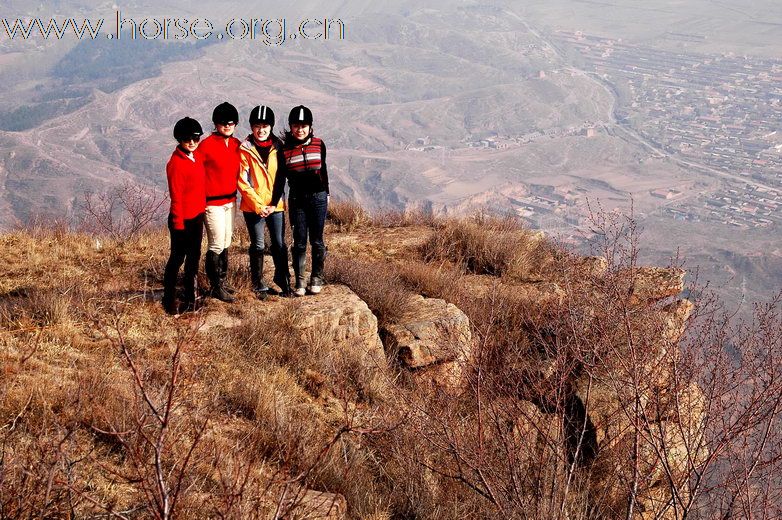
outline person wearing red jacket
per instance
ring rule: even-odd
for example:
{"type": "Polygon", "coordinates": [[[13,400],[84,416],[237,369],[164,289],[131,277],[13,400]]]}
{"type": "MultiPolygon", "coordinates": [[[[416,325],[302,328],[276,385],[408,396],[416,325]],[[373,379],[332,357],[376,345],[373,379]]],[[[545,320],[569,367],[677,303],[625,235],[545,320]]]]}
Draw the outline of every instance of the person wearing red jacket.
{"type": "Polygon", "coordinates": [[[167,164],[166,169],[171,204],[168,219],[168,227],[170,234],[170,255],[165,268],[164,277],[164,291],[162,303],[166,312],[170,314],[194,310],[196,301],[196,278],[199,266],[204,217],[206,205],[205,174],[203,166],[194,154],[199,145],[202,129],[197,120],[186,117],[177,122],[174,128],[174,137],[179,143],[167,164]],[[181,308],[177,305],[176,288],[178,272],[184,262],[184,291],[181,308]]]}
{"type": "Polygon", "coordinates": [[[206,208],[205,219],[208,247],[205,259],[205,270],[211,286],[210,296],[226,302],[234,302],[233,289],[226,284],[228,268],[228,249],[231,244],[239,169],[239,152],[240,140],[233,136],[238,120],[238,111],[232,104],[224,102],[214,108],[212,119],[216,130],[201,142],[195,154],[203,164],[206,177],[206,208]]]}

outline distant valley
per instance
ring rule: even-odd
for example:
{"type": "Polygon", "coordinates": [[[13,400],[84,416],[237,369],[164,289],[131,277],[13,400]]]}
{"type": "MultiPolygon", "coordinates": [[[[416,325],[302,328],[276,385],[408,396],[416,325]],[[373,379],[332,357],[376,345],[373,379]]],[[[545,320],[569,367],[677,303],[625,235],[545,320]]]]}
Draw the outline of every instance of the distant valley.
{"type": "MultiPolygon", "coordinates": [[[[291,105],[304,102],[315,112],[315,130],[327,142],[334,197],[356,200],[370,209],[422,207],[441,213],[510,212],[582,249],[589,247],[589,213],[598,203],[604,210],[632,211],[643,228],[642,261],[662,263],[679,251],[709,279],[730,305],[769,297],[781,287],[782,257],[776,213],[768,225],[739,227],[713,215],[734,204],[709,207],[708,201],[734,197],[731,179],[692,165],[694,158],[652,142],[656,128],[666,128],[664,114],[652,129],[646,105],[622,91],[624,79],[600,69],[594,57],[573,43],[576,32],[597,38],[627,38],[636,26],[620,14],[640,8],[640,2],[615,2],[611,20],[598,21],[599,6],[583,2],[558,2],[517,8],[506,4],[443,4],[424,9],[407,2],[396,8],[346,3],[325,13],[345,18],[346,40],[316,41],[291,40],[278,47],[245,41],[195,43],[129,42],[39,42],[46,65],[33,65],[22,58],[32,42],[1,41],[0,164],[0,227],[8,228],[35,215],[74,216],[84,190],[99,190],[125,179],[164,188],[164,165],[174,144],[170,134],[173,122],[184,115],[196,116],[207,128],[212,107],[226,99],[237,105],[243,118],[258,103],[271,105],[283,122],[291,105]],[[553,17],[569,10],[574,16],[553,17]]],[[[717,5],[713,17],[693,23],[695,12],[659,11],[632,44],[700,57],[727,52],[727,47],[755,53],[763,63],[780,63],[767,44],[781,33],[769,25],[750,42],[728,33],[723,47],[714,42],[714,32],[726,18],[717,5]],[[682,40],[679,34],[707,36],[682,40]]],[[[110,13],[110,5],[80,5],[81,13],[96,9],[110,13]]],[[[127,12],[144,12],[150,5],[123,6],[127,12]]],[[[748,198],[761,220],[764,206],[748,198]]],[[[228,3],[225,11],[244,9],[240,3],[228,3]]],[[[291,16],[315,9],[303,4],[291,16]]],[[[237,133],[245,135],[249,128],[243,123],[237,133]]],[[[762,167],[755,180],[765,183],[762,167]]]]}

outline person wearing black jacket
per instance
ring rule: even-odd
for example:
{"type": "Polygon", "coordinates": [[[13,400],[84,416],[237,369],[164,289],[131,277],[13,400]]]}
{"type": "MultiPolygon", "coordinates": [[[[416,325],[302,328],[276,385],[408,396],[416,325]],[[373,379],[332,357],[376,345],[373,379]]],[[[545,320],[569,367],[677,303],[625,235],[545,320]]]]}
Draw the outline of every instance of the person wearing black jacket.
{"type": "MultiPolygon", "coordinates": [[[[292,108],[288,119],[290,131],[285,134],[283,148],[284,166],[280,172],[289,185],[288,207],[293,234],[292,260],[295,277],[295,296],[303,296],[308,290],[311,295],[319,293],[324,285],[323,274],[324,264],[327,251],[323,235],[328,205],[329,193],[328,174],[326,162],[326,147],[321,139],[313,135],[312,128],[313,117],[311,110],[302,105],[292,108]],[[308,238],[311,248],[312,268],[308,286],[304,274],[308,238]]],[[[283,194],[284,182],[276,182],[270,206],[276,206],[283,194]]]]}

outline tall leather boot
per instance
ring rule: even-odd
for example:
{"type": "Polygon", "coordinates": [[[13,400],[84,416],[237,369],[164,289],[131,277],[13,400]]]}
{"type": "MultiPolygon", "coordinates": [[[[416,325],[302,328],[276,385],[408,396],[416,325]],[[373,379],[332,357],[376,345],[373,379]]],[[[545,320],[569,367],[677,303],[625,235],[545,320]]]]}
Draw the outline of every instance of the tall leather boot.
{"type": "Polygon", "coordinates": [[[162,305],[166,313],[172,315],[178,314],[179,310],[176,294],[177,272],[172,269],[171,267],[167,266],[165,271],[163,283],[164,289],[162,300],[162,305]]]}
{"type": "Polygon", "coordinates": [[[306,251],[299,251],[294,247],[292,254],[292,261],[295,277],[295,287],[294,294],[297,296],[304,296],[306,292],[306,283],[304,274],[306,262],[306,251]]]}
{"type": "Polygon", "coordinates": [[[220,260],[218,254],[213,251],[207,251],[205,261],[205,270],[211,286],[210,296],[225,302],[233,302],[234,298],[224,290],[221,284],[221,270],[219,266],[220,260]]]}
{"type": "Polygon", "coordinates": [[[325,258],[326,253],[325,248],[313,248],[312,255],[312,269],[310,279],[309,291],[313,294],[317,294],[321,292],[322,288],[325,283],[323,279],[323,274],[325,258]]]}
{"type": "Polygon", "coordinates": [[[231,295],[235,294],[236,290],[231,286],[227,283],[228,267],[228,250],[224,249],[219,255],[219,261],[220,283],[224,291],[231,295]]]}
{"type": "Polygon", "coordinates": [[[189,276],[187,270],[184,274],[182,299],[178,309],[180,313],[197,311],[196,280],[196,276],[189,276]]]}
{"type": "Polygon", "coordinates": [[[279,295],[285,297],[291,296],[290,275],[288,261],[289,263],[289,256],[287,247],[277,249],[273,248],[272,253],[275,270],[273,280],[274,282],[280,289],[279,295]]]}
{"type": "Polygon", "coordinates": [[[265,299],[268,295],[268,287],[263,280],[263,259],[264,255],[262,251],[256,251],[254,250],[249,252],[249,256],[251,280],[253,291],[258,299],[265,299]]]}

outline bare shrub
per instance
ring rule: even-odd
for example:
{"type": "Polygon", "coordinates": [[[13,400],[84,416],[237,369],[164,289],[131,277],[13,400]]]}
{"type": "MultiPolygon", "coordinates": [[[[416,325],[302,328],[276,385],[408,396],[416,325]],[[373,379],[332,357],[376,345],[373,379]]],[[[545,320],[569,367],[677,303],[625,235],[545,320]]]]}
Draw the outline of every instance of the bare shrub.
{"type": "Polygon", "coordinates": [[[68,512],[81,507],[83,500],[71,491],[67,483],[84,478],[80,462],[90,452],[84,435],[68,417],[75,401],[76,387],[71,381],[61,379],[58,369],[52,369],[38,359],[48,347],[40,329],[34,333],[19,333],[11,337],[0,335],[0,359],[4,377],[0,379],[0,518],[39,517],[44,518],[68,516],[68,512]]]}
{"type": "MultiPolygon", "coordinates": [[[[779,419],[782,390],[778,377],[782,335],[777,301],[758,309],[755,324],[729,328],[727,316],[715,314],[708,298],[696,303],[696,314],[688,320],[673,313],[682,306],[636,304],[627,289],[634,286],[637,237],[633,221],[609,217],[597,226],[603,240],[601,254],[610,261],[608,272],[577,284],[571,276],[562,302],[537,315],[513,304],[506,294],[483,315],[467,308],[475,322],[479,346],[472,382],[474,404],[479,410],[488,408],[506,396],[518,395],[533,402],[542,411],[562,415],[564,432],[559,441],[565,455],[563,469],[540,481],[529,481],[529,476],[498,471],[506,457],[492,460],[478,441],[457,437],[442,448],[456,459],[448,474],[508,511],[528,510],[531,505],[544,518],[556,513],[587,518],[616,517],[630,518],[642,514],[670,518],[775,515],[781,488],[772,474],[780,469],[780,437],[773,426],[779,419]],[[551,491],[544,495],[548,506],[508,487],[515,482],[527,482],[551,491]],[[506,326],[516,323],[525,334],[516,336],[506,326]],[[485,317],[500,316],[493,326],[485,317]],[[685,343],[679,344],[680,334],[685,334],[685,343]]],[[[499,431],[504,444],[518,448],[518,441],[499,431]]],[[[576,272],[581,266],[559,266],[576,272]]]]}
{"type": "Polygon", "coordinates": [[[84,194],[80,209],[83,214],[81,218],[81,227],[86,231],[107,236],[116,240],[128,240],[133,238],[143,231],[160,225],[163,221],[167,196],[155,188],[134,183],[130,181],[125,181],[119,185],[99,193],[88,192],[84,194]]]}
{"type": "Polygon", "coordinates": [[[424,209],[412,209],[398,210],[393,209],[389,210],[382,210],[375,213],[371,216],[371,222],[373,226],[384,228],[394,228],[416,226],[436,226],[437,218],[432,211],[428,211],[424,209]]]}
{"type": "MultiPolygon", "coordinates": [[[[487,292],[465,299],[440,279],[449,272],[447,264],[376,270],[372,286],[402,283],[414,290],[456,299],[472,320],[474,344],[466,391],[456,394],[396,392],[396,411],[408,413],[405,428],[372,438],[374,450],[381,456],[395,514],[426,518],[482,516],[488,518],[669,518],[777,515],[782,441],[775,426],[780,417],[781,388],[778,376],[782,333],[778,301],[758,309],[755,324],[729,328],[727,318],[716,313],[708,296],[695,303],[696,313],[688,320],[684,303],[635,302],[637,237],[633,220],[611,215],[596,224],[599,251],[608,268],[588,269],[577,256],[557,255],[547,264],[547,273],[563,285],[550,295],[536,287],[497,284],[487,292]]],[[[494,265],[503,257],[486,255],[494,265]]],[[[469,250],[483,250],[479,240],[469,250]]]]}
{"type": "Polygon", "coordinates": [[[404,308],[405,302],[411,293],[403,288],[398,273],[386,264],[379,262],[369,262],[348,259],[332,255],[326,265],[326,277],[329,283],[340,283],[348,286],[360,297],[377,316],[380,323],[392,321],[400,316],[404,308]]]}
{"type": "Polygon", "coordinates": [[[370,222],[369,214],[358,203],[351,201],[330,201],[328,207],[328,220],[336,225],[338,232],[350,232],[365,226],[370,222]]]}
{"type": "Polygon", "coordinates": [[[437,222],[435,226],[436,231],[428,242],[421,247],[422,258],[427,262],[448,262],[473,273],[523,278],[534,276],[534,271],[540,267],[542,258],[548,251],[547,244],[538,236],[524,229],[520,221],[511,217],[503,218],[481,215],[470,219],[445,219],[437,222]]]}
{"type": "Polygon", "coordinates": [[[37,430],[37,436],[32,438],[22,434],[15,435],[11,432],[4,432],[2,439],[2,456],[0,470],[0,516],[7,518],[37,517],[44,518],[65,516],[81,504],[82,500],[71,492],[64,483],[81,476],[72,459],[65,454],[78,452],[75,448],[80,443],[74,438],[76,431],[72,428],[62,428],[51,424],[46,428],[37,430]],[[21,451],[8,449],[8,444],[20,442],[23,438],[26,442],[25,449],[21,451]]]}

